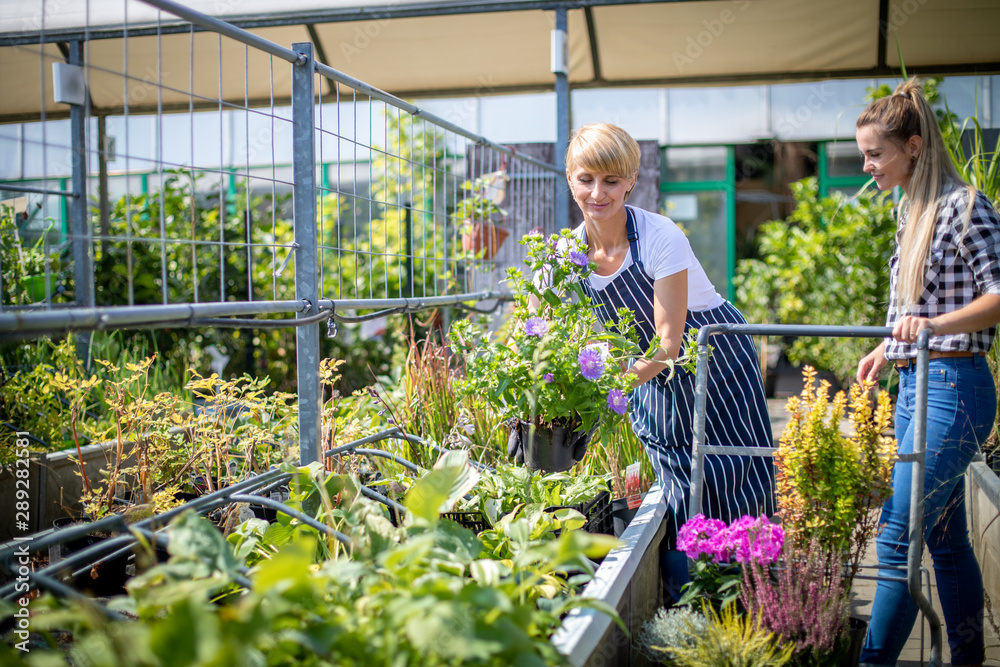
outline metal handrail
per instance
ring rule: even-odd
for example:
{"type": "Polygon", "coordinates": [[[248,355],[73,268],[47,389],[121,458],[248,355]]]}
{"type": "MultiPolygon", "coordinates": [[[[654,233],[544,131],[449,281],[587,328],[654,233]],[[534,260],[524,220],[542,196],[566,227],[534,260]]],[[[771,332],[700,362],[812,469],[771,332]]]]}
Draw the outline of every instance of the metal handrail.
{"type": "MultiPolygon", "coordinates": [[[[942,661],[941,621],[931,602],[921,589],[920,574],[923,549],[923,494],[925,463],[926,421],[930,330],[924,329],[917,337],[916,387],[914,423],[913,454],[900,462],[911,463],[915,466],[912,476],[909,521],[909,547],[907,557],[907,579],[910,595],[923,613],[930,628],[931,641],[929,667],[941,667],[942,661]]],[[[692,451],[691,492],[688,515],[693,516],[701,511],[703,491],[705,444],[709,346],[708,341],[712,335],[728,334],[827,337],[885,338],[893,335],[890,327],[862,327],[823,325],[772,325],[730,324],[708,324],[699,330],[697,338],[698,354],[697,358],[692,451]]],[[[712,446],[711,453],[717,454],[736,453],[761,456],[773,455],[773,448],[762,447],[754,453],[755,448],[712,446]]]]}

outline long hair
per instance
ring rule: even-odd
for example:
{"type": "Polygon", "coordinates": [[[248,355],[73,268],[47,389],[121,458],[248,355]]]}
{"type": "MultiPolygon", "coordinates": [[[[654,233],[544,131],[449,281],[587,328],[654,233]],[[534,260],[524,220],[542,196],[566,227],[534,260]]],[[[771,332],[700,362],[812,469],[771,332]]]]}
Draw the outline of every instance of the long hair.
{"type": "Polygon", "coordinates": [[[892,95],[872,102],[857,119],[857,128],[873,126],[882,137],[903,148],[912,136],[921,136],[924,145],[911,165],[910,178],[898,210],[907,217],[899,222],[905,225],[900,242],[900,270],[896,293],[897,306],[911,306],[917,304],[924,290],[927,259],[934,239],[940,199],[949,185],[964,187],[967,191],[969,199],[961,236],[964,237],[972,212],[975,189],[964,181],[950,159],[933,111],[926,99],[921,83],[915,77],[900,83],[892,95]]]}

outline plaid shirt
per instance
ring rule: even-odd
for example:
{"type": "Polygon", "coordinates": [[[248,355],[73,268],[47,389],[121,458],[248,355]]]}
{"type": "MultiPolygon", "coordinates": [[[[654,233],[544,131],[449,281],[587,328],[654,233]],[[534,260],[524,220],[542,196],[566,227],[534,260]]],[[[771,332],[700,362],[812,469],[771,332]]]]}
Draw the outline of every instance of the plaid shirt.
{"type": "MultiPolygon", "coordinates": [[[[901,314],[895,300],[899,271],[899,245],[906,219],[907,210],[901,210],[895,251],[890,261],[890,302],[886,326],[893,326],[902,314],[931,318],[965,307],[982,294],[1000,294],[1000,218],[988,199],[977,190],[970,222],[964,238],[959,239],[969,201],[965,188],[952,186],[941,198],[937,216],[937,227],[928,258],[925,287],[918,304],[901,314]]],[[[996,328],[992,326],[987,329],[973,333],[931,336],[929,348],[940,351],[988,352],[992,344],[996,328]]],[[[904,343],[890,337],[886,340],[885,359],[892,360],[917,357],[916,344],[904,343]]]]}

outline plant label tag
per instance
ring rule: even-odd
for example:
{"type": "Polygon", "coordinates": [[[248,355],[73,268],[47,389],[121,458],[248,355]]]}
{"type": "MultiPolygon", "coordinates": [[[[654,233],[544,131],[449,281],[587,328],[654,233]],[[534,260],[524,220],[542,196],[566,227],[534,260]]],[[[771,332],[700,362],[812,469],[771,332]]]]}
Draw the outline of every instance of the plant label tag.
{"type": "Polygon", "coordinates": [[[640,476],[641,478],[640,465],[637,461],[626,466],[625,475],[625,494],[627,498],[627,504],[629,509],[633,509],[637,508],[641,505],[642,499],[640,491],[640,476]]]}

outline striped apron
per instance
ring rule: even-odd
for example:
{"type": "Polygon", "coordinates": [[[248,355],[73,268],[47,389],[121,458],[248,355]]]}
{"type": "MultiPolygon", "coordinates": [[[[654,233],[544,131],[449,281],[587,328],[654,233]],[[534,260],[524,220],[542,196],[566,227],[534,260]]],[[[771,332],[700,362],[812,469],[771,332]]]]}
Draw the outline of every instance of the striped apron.
{"type": "MultiPolygon", "coordinates": [[[[668,540],[672,548],[677,529],[687,520],[691,480],[695,375],[679,369],[669,382],[664,372],[636,388],[629,396],[630,417],[635,434],[645,447],[668,507],[668,540]]],[[[773,447],[773,442],[762,380],[753,343],[749,336],[720,335],[711,337],[706,420],[706,445],[773,447]]],[[[773,514],[775,510],[773,469],[769,458],[720,455],[706,455],[704,470],[703,514],[730,522],[742,515],[773,514]]],[[[617,309],[624,307],[634,311],[640,346],[645,351],[656,334],[653,307],[653,281],[643,269],[632,211],[626,208],[628,215],[627,227],[632,264],[603,289],[595,291],[586,280],[583,285],[602,323],[617,322],[617,309]]],[[[743,315],[727,301],[715,308],[698,312],[687,311],[685,331],[714,323],[745,323],[743,315]]]]}

